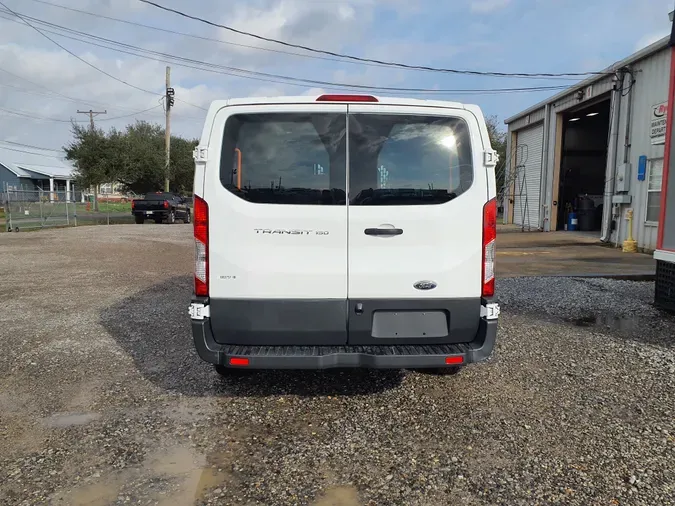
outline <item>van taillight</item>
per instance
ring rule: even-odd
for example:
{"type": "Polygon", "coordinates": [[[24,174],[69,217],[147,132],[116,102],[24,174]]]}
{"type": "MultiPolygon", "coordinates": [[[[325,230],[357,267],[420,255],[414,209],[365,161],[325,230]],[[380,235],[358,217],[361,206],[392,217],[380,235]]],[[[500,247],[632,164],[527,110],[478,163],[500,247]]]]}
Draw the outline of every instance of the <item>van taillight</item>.
{"type": "Polygon", "coordinates": [[[135,208],[135,202],[137,201],[133,200],[131,202],[131,209],[134,210],[135,208]]]}
{"type": "Polygon", "coordinates": [[[166,209],[169,209],[169,202],[165,200],[163,203],[163,207],[166,209]]]}
{"type": "Polygon", "coordinates": [[[209,273],[208,258],[208,205],[203,199],[195,195],[194,200],[194,210],[193,214],[195,247],[195,269],[194,273],[195,291],[195,295],[205,297],[209,295],[208,277],[209,273]]]}
{"type": "Polygon", "coordinates": [[[497,203],[495,198],[485,204],[483,211],[482,262],[482,297],[490,297],[494,296],[495,290],[495,265],[496,245],[497,223],[497,203]]]}

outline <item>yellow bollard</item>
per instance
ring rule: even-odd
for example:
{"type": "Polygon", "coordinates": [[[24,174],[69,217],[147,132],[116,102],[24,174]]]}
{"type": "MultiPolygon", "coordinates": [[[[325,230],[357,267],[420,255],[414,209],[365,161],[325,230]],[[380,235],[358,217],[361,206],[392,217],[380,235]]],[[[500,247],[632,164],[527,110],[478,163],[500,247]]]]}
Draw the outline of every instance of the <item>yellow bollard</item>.
{"type": "Polygon", "coordinates": [[[623,252],[631,253],[635,253],[638,251],[637,246],[637,241],[633,240],[632,232],[633,210],[628,208],[626,215],[628,223],[628,237],[623,243],[623,252]]]}

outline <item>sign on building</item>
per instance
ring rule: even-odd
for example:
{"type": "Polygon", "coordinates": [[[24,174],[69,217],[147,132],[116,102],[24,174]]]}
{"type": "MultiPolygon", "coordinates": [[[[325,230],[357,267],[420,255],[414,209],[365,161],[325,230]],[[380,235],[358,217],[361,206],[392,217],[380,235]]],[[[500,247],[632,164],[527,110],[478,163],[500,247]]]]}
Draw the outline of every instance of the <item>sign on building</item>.
{"type": "Polygon", "coordinates": [[[652,109],[650,121],[650,136],[652,144],[664,144],[665,140],[667,117],[667,102],[663,102],[653,106],[652,109]]]}

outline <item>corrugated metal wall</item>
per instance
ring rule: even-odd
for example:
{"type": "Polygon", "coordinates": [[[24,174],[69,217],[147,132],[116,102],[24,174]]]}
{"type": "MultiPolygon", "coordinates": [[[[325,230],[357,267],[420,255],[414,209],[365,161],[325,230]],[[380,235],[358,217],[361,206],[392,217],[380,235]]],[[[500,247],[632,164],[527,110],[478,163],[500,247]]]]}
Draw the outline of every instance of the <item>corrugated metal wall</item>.
{"type": "MultiPolygon", "coordinates": [[[[652,107],[667,100],[669,80],[670,56],[668,49],[663,49],[631,65],[636,81],[632,90],[633,98],[629,144],[629,160],[631,167],[629,194],[633,197],[630,207],[634,210],[634,221],[633,236],[638,242],[638,247],[650,250],[656,248],[657,226],[652,223],[646,223],[647,190],[648,178],[643,181],[637,181],[638,158],[643,155],[650,159],[662,158],[664,154],[664,144],[654,145],[650,140],[652,107]]],[[[568,109],[593,100],[611,91],[613,86],[613,76],[608,76],[584,89],[584,95],[580,101],[578,92],[572,92],[551,104],[548,121],[549,129],[546,146],[543,147],[547,163],[544,178],[544,192],[541,198],[542,207],[548,210],[544,222],[544,230],[549,231],[550,212],[555,212],[553,201],[553,189],[557,119],[558,114],[568,109]]],[[[617,167],[623,163],[628,104],[628,96],[625,92],[621,102],[617,167]]],[[[611,240],[620,243],[628,237],[625,219],[612,235],[611,240]]],[[[508,125],[509,134],[522,128],[528,124],[526,116],[508,125]]],[[[538,119],[544,118],[544,107],[530,114],[531,119],[535,114],[538,119]]],[[[621,209],[622,216],[628,205],[621,209]]]]}
{"type": "Polygon", "coordinates": [[[584,94],[581,100],[579,100],[579,92],[574,92],[569,94],[556,101],[554,105],[556,113],[562,112],[570,108],[596,99],[606,93],[612,91],[613,87],[613,80],[614,76],[608,76],[593,84],[583,89],[584,94]]]}
{"type": "Polygon", "coordinates": [[[515,191],[513,198],[514,206],[514,224],[520,225],[529,230],[535,230],[539,229],[540,208],[541,204],[540,197],[540,192],[542,172],[543,122],[517,132],[516,149],[514,161],[516,170],[515,191]]]}
{"type": "Polygon", "coordinates": [[[544,118],[545,110],[542,106],[542,108],[527,115],[515,121],[509,125],[509,131],[515,131],[521,129],[534,124],[543,120],[544,118]]]}
{"type": "MultiPolygon", "coordinates": [[[[657,237],[657,224],[646,223],[647,192],[648,178],[643,181],[637,181],[638,162],[641,155],[647,156],[648,160],[664,158],[664,144],[654,145],[650,140],[652,107],[668,99],[670,52],[665,49],[634,64],[633,70],[636,81],[633,90],[633,104],[631,114],[631,122],[629,160],[631,164],[630,184],[629,193],[633,198],[631,206],[634,212],[634,222],[633,235],[640,248],[655,249],[657,237]]],[[[624,163],[624,138],[627,115],[628,97],[623,97],[621,107],[619,152],[616,164],[624,163]]],[[[627,238],[627,227],[623,220],[619,236],[619,243],[627,238]]]]}

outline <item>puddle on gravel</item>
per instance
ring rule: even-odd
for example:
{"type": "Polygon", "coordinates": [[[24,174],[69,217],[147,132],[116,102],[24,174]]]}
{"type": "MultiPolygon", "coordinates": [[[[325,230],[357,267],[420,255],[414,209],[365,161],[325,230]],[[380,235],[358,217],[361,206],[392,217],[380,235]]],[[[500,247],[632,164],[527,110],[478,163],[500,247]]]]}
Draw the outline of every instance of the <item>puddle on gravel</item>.
{"type": "Polygon", "coordinates": [[[68,496],[64,496],[62,504],[67,504],[73,506],[106,506],[113,503],[118,496],[118,492],[122,486],[122,482],[109,482],[107,483],[96,483],[85,486],[75,490],[68,496]]]}
{"type": "Polygon", "coordinates": [[[178,446],[155,454],[148,459],[147,467],[153,474],[176,478],[180,484],[179,489],[170,497],[159,502],[160,506],[191,504],[196,500],[202,499],[211,490],[227,481],[228,475],[223,469],[205,467],[208,465],[205,457],[186,447],[178,446]]]}
{"type": "Polygon", "coordinates": [[[340,487],[338,488],[334,488],[327,490],[325,494],[314,503],[313,506],[360,506],[356,489],[349,487],[340,487]]]}
{"type": "Polygon", "coordinates": [[[51,498],[50,504],[68,506],[107,506],[114,503],[117,498],[119,493],[125,482],[125,476],[119,473],[107,477],[104,480],[82,485],[71,490],[57,493],[51,498]]]}
{"type": "Polygon", "coordinates": [[[99,419],[101,415],[98,413],[89,412],[91,413],[57,413],[44,420],[45,425],[51,428],[66,428],[74,426],[85,425],[90,423],[99,419]]]}
{"type": "Polygon", "coordinates": [[[209,467],[205,457],[187,446],[176,446],[170,448],[158,450],[148,456],[141,467],[114,472],[103,476],[98,473],[87,479],[95,481],[55,494],[49,504],[68,506],[107,506],[119,501],[120,495],[127,502],[127,498],[140,493],[138,500],[144,504],[154,504],[158,506],[186,506],[205,499],[209,492],[217,487],[225,488],[230,475],[222,468],[209,467]],[[142,485],[139,490],[133,490],[138,484],[142,485]],[[136,484],[129,488],[135,481],[136,484]]]}
{"type": "Polygon", "coordinates": [[[625,331],[634,331],[645,325],[644,321],[635,316],[622,317],[611,315],[586,315],[581,317],[568,320],[575,325],[581,327],[604,327],[612,330],[625,331]]]}

